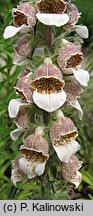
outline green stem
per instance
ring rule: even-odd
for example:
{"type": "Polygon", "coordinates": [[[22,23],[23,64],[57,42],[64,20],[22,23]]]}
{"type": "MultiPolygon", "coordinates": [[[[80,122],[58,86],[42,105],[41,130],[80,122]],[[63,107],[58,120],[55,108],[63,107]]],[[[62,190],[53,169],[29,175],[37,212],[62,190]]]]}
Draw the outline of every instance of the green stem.
{"type": "Polygon", "coordinates": [[[45,199],[44,198],[44,194],[45,190],[44,185],[44,180],[42,175],[40,178],[41,190],[41,200],[45,199]]]}

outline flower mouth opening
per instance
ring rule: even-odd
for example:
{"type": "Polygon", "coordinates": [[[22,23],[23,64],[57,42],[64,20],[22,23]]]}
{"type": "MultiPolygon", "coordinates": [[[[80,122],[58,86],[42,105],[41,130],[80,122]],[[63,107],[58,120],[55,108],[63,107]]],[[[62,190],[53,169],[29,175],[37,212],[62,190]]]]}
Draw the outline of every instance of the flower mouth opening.
{"type": "Polygon", "coordinates": [[[16,87],[15,86],[16,93],[20,95],[23,101],[27,100],[26,96],[25,96],[23,91],[20,90],[16,87]]]}
{"type": "Polygon", "coordinates": [[[37,89],[37,92],[42,93],[44,90],[45,92],[46,93],[50,94],[56,92],[61,92],[61,91],[64,86],[64,81],[59,80],[53,77],[48,78],[44,77],[43,77],[39,79],[37,79],[34,81],[33,81],[31,85],[32,85],[32,88],[37,89]]]}
{"type": "Polygon", "coordinates": [[[48,0],[42,0],[38,3],[37,4],[37,8],[39,12],[44,13],[60,14],[61,14],[66,11],[66,3],[62,0],[57,1],[59,0],[50,0],[52,1],[48,0]]]}
{"type": "Polygon", "coordinates": [[[37,152],[33,150],[30,150],[24,147],[24,148],[21,149],[21,153],[24,155],[26,155],[26,159],[29,160],[33,161],[32,160],[34,161],[39,160],[40,162],[44,161],[43,162],[48,159],[48,155],[43,155],[42,152],[37,152]]]}
{"type": "Polygon", "coordinates": [[[71,140],[76,138],[78,136],[78,132],[77,131],[73,131],[73,132],[67,134],[61,135],[60,140],[58,139],[55,140],[55,144],[53,145],[57,146],[62,145],[66,142],[70,142],[71,140]]]}
{"type": "Polygon", "coordinates": [[[77,54],[71,55],[71,57],[67,59],[67,63],[66,68],[75,68],[75,67],[80,65],[80,64],[83,59],[83,55],[79,53],[75,53],[77,54]]]}
{"type": "Polygon", "coordinates": [[[14,13],[13,11],[14,19],[14,25],[17,27],[19,27],[23,25],[23,24],[26,25],[27,25],[27,16],[19,11],[15,11],[14,13]]]}

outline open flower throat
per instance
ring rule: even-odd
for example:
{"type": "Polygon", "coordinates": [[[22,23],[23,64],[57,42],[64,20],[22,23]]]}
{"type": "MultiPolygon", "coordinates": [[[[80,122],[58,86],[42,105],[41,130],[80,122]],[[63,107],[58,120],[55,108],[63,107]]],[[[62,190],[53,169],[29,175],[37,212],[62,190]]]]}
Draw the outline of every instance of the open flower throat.
{"type": "Polygon", "coordinates": [[[35,24],[35,19],[36,19],[35,17],[36,11],[34,7],[29,3],[25,3],[27,2],[23,3],[22,2],[16,7],[18,8],[14,8],[12,11],[14,19],[14,25],[17,27],[19,27],[23,25],[27,25],[26,26],[30,24],[29,21],[30,19],[32,22],[32,26],[33,24],[33,20],[35,24]]]}
{"type": "Polygon", "coordinates": [[[14,25],[16,26],[20,26],[24,24],[27,25],[27,16],[19,11],[16,11],[13,13],[14,17],[14,25]]]}
{"type": "Polygon", "coordinates": [[[35,77],[34,81],[32,81],[31,85],[33,89],[37,89],[37,92],[41,92],[40,93],[44,92],[49,94],[57,92],[61,92],[61,91],[64,86],[64,84],[65,84],[63,79],[62,78],[62,74],[58,67],[57,67],[52,63],[51,59],[47,58],[44,60],[44,64],[39,67],[41,68],[38,68],[36,72],[34,77],[35,77]]]}
{"type": "Polygon", "coordinates": [[[38,3],[37,4],[37,8],[39,12],[44,13],[52,13],[59,14],[63,13],[66,9],[66,3],[62,0],[42,0],[38,3]]]}
{"type": "Polygon", "coordinates": [[[47,157],[43,155],[41,154],[43,153],[39,153],[33,150],[33,151],[28,150],[24,148],[25,149],[21,149],[21,153],[25,155],[26,159],[30,160],[35,161],[38,159],[39,161],[43,161],[47,159],[47,157]]]}
{"type": "Polygon", "coordinates": [[[73,68],[79,65],[80,65],[80,64],[83,59],[83,58],[82,54],[76,53],[77,54],[72,54],[72,56],[68,59],[67,60],[67,66],[65,67],[69,68],[73,68]]]}
{"type": "Polygon", "coordinates": [[[34,80],[36,81],[32,82],[32,85],[31,83],[32,87],[36,89],[37,87],[37,91],[41,93],[44,92],[48,93],[49,94],[53,93],[54,92],[60,92],[61,90],[64,86],[64,81],[61,81],[53,77],[45,78],[47,77],[43,77],[38,80],[34,80]]]}
{"type": "Polygon", "coordinates": [[[68,142],[69,142],[74,139],[78,136],[78,132],[76,131],[73,132],[65,135],[61,135],[60,140],[59,139],[55,139],[55,141],[54,145],[63,145],[68,142]]]}

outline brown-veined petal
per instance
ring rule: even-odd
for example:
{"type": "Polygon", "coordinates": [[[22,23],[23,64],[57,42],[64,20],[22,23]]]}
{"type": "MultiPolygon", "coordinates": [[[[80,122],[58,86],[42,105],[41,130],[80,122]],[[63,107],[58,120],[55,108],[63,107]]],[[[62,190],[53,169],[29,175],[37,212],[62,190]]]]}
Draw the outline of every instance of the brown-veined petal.
{"type": "Polygon", "coordinates": [[[45,169],[46,161],[40,161],[37,159],[36,161],[32,160],[28,160],[24,157],[20,159],[19,160],[19,166],[22,171],[27,175],[28,179],[31,179],[37,176],[38,175],[39,176],[43,174],[45,169]]]}
{"type": "Polygon", "coordinates": [[[72,68],[76,68],[80,65],[82,60],[83,60],[83,55],[81,51],[80,51],[78,46],[76,46],[76,44],[69,42],[65,40],[61,40],[63,41],[63,45],[61,49],[60,50],[59,57],[58,55],[57,62],[60,68],[63,72],[64,73],[69,74],[69,69],[72,68]]]}
{"type": "Polygon", "coordinates": [[[44,136],[44,132],[42,127],[37,127],[34,133],[30,135],[27,137],[26,138],[24,141],[24,145],[21,146],[20,149],[22,153],[23,154],[24,154],[30,157],[30,153],[32,156],[33,157],[35,157],[35,154],[37,158],[40,157],[44,159],[44,160],[48,159],[49,155],[48,156],[49,147],[48,143],[44,137],[43,134],[44,136]]]}
{"type": "Polygon", "coordinates": [[[17,84],[15,88],[17,92],[19,95],[23,96],[23,98],[25,98],[28,103],[32,103],[33,97],[32,99],[33,94],[33,90],[31,86],[32,78],[32,73],[30,72],[29,74],[25,74],[21,76],[20,75],[17,83],[17,84]]]}
{"type": "Polygon", "coordinates": [[[78,133],[77,129],[74,124],[72,120],[69,118],[65,117],[61,111],[59,109],[57,112],[57,120],[52,123],[50,130],[50,138],[53,145],[57,145],[57,146],[61,144],[61,145],[64,144],[64,145],[69,142],[73,140],[75,140],[78,135],[78,133]]]}
{"type": "Polygon", "coordinates": [[[50,0],[52,1],[48,0],[40,0],[37,4],[37,10],[41,13],[51,13],[55,14],[53,13],[57,14],[61,14],[65,12],[67,8],[66,3],[64,0],[50,0]]]}

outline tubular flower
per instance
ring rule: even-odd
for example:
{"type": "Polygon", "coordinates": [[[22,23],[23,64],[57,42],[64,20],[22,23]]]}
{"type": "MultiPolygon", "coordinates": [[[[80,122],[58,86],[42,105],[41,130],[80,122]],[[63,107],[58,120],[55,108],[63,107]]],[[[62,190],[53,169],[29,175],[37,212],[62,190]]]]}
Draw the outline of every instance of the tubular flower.
{"type": "Polygon", "coordinates": [[[66,94],[63,90],[64,85],[64,81],[62,78],[62,74],[58,67],[57,67],[52,63],[51,59],[47,58],[46,58],[43,65],[40,66],[35,73],[34,78],[31,85],[34,90],[33,95],[33,99],[36,105],[41,108],[49,112],[51,112],[57,109],[63,105],[66,100],[66,94]]]}
{"type": "Polygon", "coordinates": [[[77,189],[82,180],[82,176],[80,172],[78,171],[82,166],[82,162],[78,160],[79,159],[75,156],[73,156],[69,159],[71,160],[67,163],[63,162],[62,165],[62,172],[64,179],[65,179],[69,182],[75,184],[75,185],[77,189]]]}
{"type": "Polygon", "coordinates": [[[80,68],[80,65],[83,59],[83,55],[82,53],[77,46],[73,43],[71,43],[65,40],[63,40],[63,44],[64,44],[60,51],[59,55],[57,59],[57,62],[63,73],[70,74],[74,74],[75,79],[82,85],[86,87],[89,80],[89,73],[87,71],[80,68]]]}
{"type": "Polygon", "coordinates": [[[69,42],[65,40],[63,40],[63,46],[60,51],[57,61],[59,66],[62,70],[62,71],[66,73],[67,72],[68,74],[68,69],[71,68],[77,68],[75,67],[79,66],[83,59],[83,55],[82,53],[77,46],[73,43],[69,42]]]}
{"type": "Polygon", "coordinates": [[[29,34],[24,34],[26,35],[21,35],[18,39],[15,45],[14,49],[16,53],[13,59],[13,64],[20,66],[25,65],[27,65],[29,62],[29,60],[31,56],[32,51],[31,40],[31,35],[29,34]]]}
{"type": "Polygon", "coordinates": [[[15,118],[15,123],[17,127],[18,128],[10,132],[10,135],[11,137],[14,141],[17,140],[21,133],[21,132],[25,131],[29,129],[29,124],[30,122],[28,114],[29,110],[30,105],[31,107],[32,101],[32,97],[31,80],[31,73],[27,74],[27,70],[25,69],[24,69],[20,76],[16,87],[15,88],[18,94],[21,95],[22,99],[18,98],[16,99],[12,99],[9,103],[8,110],[10,119],[11,118],[15,118]]]}
{"type": "Polygon", "coordinates": [[[27,115],[28,105],[25,101],[20,99],[20,98],[16,99],[12,99],[9,103],[8,110],[10,119],[11,118],[15,118],[15,122],[18,128],[10,132],[10,135],[11,137],[14,141],[17,140],[21,133],[21,131],[24,131],[27,127],[28,123],[28,119],[27,115]],[[24,119],[23,117],[23,113],[25,114],[24,119]]]}
{"type": "Polygon", "coordinates": [[[76,31],[77,34],[81,37],[85,39],[88,38],[89,34],[88,32],[88,28],[85,26],[80,25],[76,25],[76,24],[81,16],[80,17],[81,13],[79,13],[78,8],[77,9],[76,5],[72,4],[69,4],[67,10],[67,14],[68,14],[70,19],[69,20],[67,24],[66,24],[64,28],[69,29],[72,31],[76,31]]]}
{"type": "Polygon", "coordinates": [[[78,83],[75,79],[71,78],[69,78],[66,82],[64,89],[66,93],[67,97],[66,101],[68,105],[70,105],[78,110],[78,112],[80,119],[82,119],[83,113],[82,109],[77,99],[81,96],[79,95],[83,92],[83,88],[82,90],[80,83],[79,85],[79,81],[78,83]]]}
{"type": "Polygon", "coordinates": [[[67,13],[69,17],[70,17],[68,22],[67,25],[69,28],[76,26],[75,25],[78,21],[80,17],[81,13],[79,13],[78,8],[77,9],[76,5],[72,4],[69,4],[67,9],[67,13]]]}
{"type": "Polygon", "coordinates": [[[30,47],[31,39],[31,35],[29,34],[27,34],[24,36],[19,37],[15,45],[15,50],[17,55],[23,57],[21,56],[29,57],[31,53],[31,45],[30,47]]]}
{"type": "Polygon", "coordinates": [[[68,163],[70,159],[70,157],[76,153],[80,148],[80,146],[76,140],[75,142],[76,137],[78,136],[78,132],[76,127],[75,126],[73,122],[70,118],[65,117],[61,111],[58,111],[57,118],[57,119],[52,125],[50,131],[50,138],[53,146],[60,160],[65,162],[68,163]]]}
{"type": "Polygon", "coordinates": [[[43,129],[42,127],[38,127],[35,131],[35,133],[27,137],[24,142],[24,146],[23,144],[20,149],[23,156],[20,160],[19,158],[19,167],[28,178],[31,179],[35,177],[37,175],[39,176],[43,174],[44,172],[46,163],[49,157],[48,150],[49,150],[47,141],[45,139],[43,136],[43,129]]]}
{"type": "Polygon", "coordinates": [[[32,99],[33,101],[32,97],[33,93],[33,89],[31,88],[32,74],[33,73],[26,74],[26,70],[24,70],[19,77],[19,79],[15,88],[17,93],[23,97],[24,100],[25,98],[26,102],[31,103],[32,103],[32,99]]]}
{"type": "Polygon", "coordinates": [[[43,128],[39,127],[35,130],[35,133],[27,137],[24,142],[24,146],[23,144],[20,149],[21,151],[21,155],[20,155],[12,162],[13,168],[12,172],[11,179],[16,186],[16,181],[20,181],[27,177],[30,179],[34,178],[34,177],[42,175],[44,172],[46,163],[49,157],[48,150],[48,144],[44,137],[43,136],[43,128]]]}
{"type": "Polygon", "coordinates": [[[53,25],[59,27],[64,25],[69,21],[69,17],[65,12],[67,8],[66,4],[64,0],[41,0],[37,3],[37,7],[38,13],[36,15],[37,19],[42,23],[46,25],[53,25]]]}
{"type": "Polygon", "coordinates": [[[41,156],[46,158],[47,160],[49,156],[48,153],[49,147],[47,142],[45,138],[44,137],[44,132],[42,127],[37,127],[34,133],[34,134],[29,135],[24,141],[24,145],[22,145],[20,149],[22,154],[24,154],[29,157],[30,152],[31,150],[33,154],[35,152],[37,153],[41,155],[41,156]]]}
{"type": "Polygon", "coordinates": [[[20,31],[20,32],[24,32],[24,33],[30,30],[30,27],[31,29],[34,25],[35,27],[36,21],[36,11],[34,7],[32,6],[30,2],[23,2],[25,3],[21,3],[16,7],[18,8],[14,8],[12,11],[13,16],[14,20],[14,26],[10,26],[6,27],[4,34],[4,38],[6,39],[12,37],[20,31]]]}

